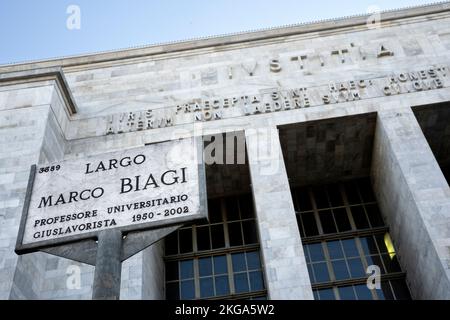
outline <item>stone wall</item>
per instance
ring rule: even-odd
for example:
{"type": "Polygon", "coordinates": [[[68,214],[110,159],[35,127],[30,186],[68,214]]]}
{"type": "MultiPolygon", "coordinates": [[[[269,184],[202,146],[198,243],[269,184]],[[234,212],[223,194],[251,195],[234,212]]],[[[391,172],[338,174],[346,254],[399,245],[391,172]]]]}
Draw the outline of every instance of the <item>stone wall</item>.
{"type": "MultiPolygon", "coordinates": [[[[226,131],[245,132],[257,128],[273,128],[297,123],[372,113],[378,115],[372,170],[372,176],[382,211],[388,222],[413,294],[417,298],[448,298],[449,262],[448,214],[444,210],[447,206],[449,189],[415,120],[408,110],[415,106],[450,101],[450,36],[450,12],[448,3],[384,14],[379,28],[368,28],[362,16],[335,21],[177,44],[43,62],[0,67],[0,299],[90,299],[92,291],[93,267],[42,253],[17,257],[14,248],[31,164],[66,159],[71,159],[194,135],[211,135],[226,131]],[[299,96],[299,105],[281,110],[272,109],[245,115],[242,96],[291,94],[294,88],[299,96]],[[223,119],[197,121],[193,112],[184,112],[184,104],[218,100],[238,96],[240,106],[223,108],[223,119]],[[169,126],[139,129],[138,116],[149,109],[174,116],[169,126]],[[67,289],[67,281],[78,266],[81,273],[81,286],[76,289],[67,289]],[[58,67],[58,80],[37,74],[45,67],[58,67]],[[409,76],[409,72],[417,72],[419,87],[413,80],[403,81],[401,75],[409,76]],[[421,79],[420,70],[424,70],[428,79],[421,79]],[[330,82],[339,87],[331,91],[330,82]],[[418,251],[422,255],[415,264],[418,251]],[[136,118],[128,119],[131,111],[136,118]]],[[[272,177],[260,176],[255,169],[263,164],[256,161],[250,168],[269,298],[311,299],[312,295],[296,224],[284,162],[289,160],[278,158],[284,169],[272,177]],[[273,213],[263,205],[268,199],[282,203],[275,223],[273,213]],[[259,183],[277,186],[279,190],[260,188],[259,183]]],[[[151,299],[164,298],[163,242],[159,242],[126,261],[122,273],[122,299],[151,299]]]]}
{"type": "Polygon", "coordinates": [[[398,252],[400,262],[407,274],[407,278],[413,297],[417,299],[450,299],[450,253],[449,249],[450,189],[413,113],[411,108],[400,108],[387,112],[379,113],[377,125],[372,168],[372,176],[375,190],[380,207],[390,228],[391,235],[398,252]]]}
{"type": "Polygon", "coordinates": [[[19,225],[31,166],[39,161],[44,137],[46,133],[47,123],[50,113],[49,104],[40,104],[39,97],[48,96],[48,87],[42,87],[29,90],[29,94],[36,97],[32,105],[27,105],[16,104],[17,109],[12,105],[3,104],[0,108],[0,217],[0,241],[1,245],[0,264],[0,298],[5,299],[12,297],[38,297],[40,288],[39,281],[35,275],[41,273],[43,269],[43,260],[41,256],[20,258],[14,252],[19,225]]]}

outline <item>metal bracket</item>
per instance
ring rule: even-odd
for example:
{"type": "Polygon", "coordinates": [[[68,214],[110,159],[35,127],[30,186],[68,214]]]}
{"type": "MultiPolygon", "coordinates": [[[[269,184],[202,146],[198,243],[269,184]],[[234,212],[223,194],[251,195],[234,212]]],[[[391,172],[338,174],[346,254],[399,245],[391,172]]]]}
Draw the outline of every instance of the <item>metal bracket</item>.
{"type": "MultiPolygon", "coordinates": [[[[133,232],[128,233],[123,240],[123,243],[121,255],[121,261],[124,261],[134,255],[162,239],[182,226],[182,225],[173,226],[159,229],[145,231],[133,232]]],[[[39,250],[56,256],[95,266],[97,251],[97,242],[94,240],[86,240],[58,246],[43,248],[39,250]]]]}

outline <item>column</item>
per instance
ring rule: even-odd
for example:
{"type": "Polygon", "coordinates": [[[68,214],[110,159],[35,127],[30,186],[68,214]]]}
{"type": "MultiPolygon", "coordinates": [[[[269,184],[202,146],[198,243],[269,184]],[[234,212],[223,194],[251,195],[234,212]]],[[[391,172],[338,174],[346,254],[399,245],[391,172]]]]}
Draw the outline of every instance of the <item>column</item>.
{"type": "Polygon", "coordinates": [[[30,255],[18,257],[14,251],[28,180],[31,165],[38,163],[49,113],[49,106],[41,106],[43,107],[14,109],[0,110],[0,266],[0,299],[37,299],[39,295],[41,276],[45,266],[44,261],[39,255],[33,260],[30,255]]]}
{"type": "Polygon", "coordinates": [[[278,130],[275,126],[270,128],[250,129],[245,130],[246,142],[253,196],[256,210],[257,222],[260,237],[263,265],[265,269],[266,283],[269,299],[276,300],[284,299],[289,300],[308,300],[313,299],[313,295],[297,222],[289,184],[279,140],[278,130]]]}
{"type": "Polygon", "coordinates": [[[411,108],[401,108],[397,110],[385,111],[378,114],[374,146],[372,169],[372,178],[376,195],[382,212],[390,228],[390,232],[396,248],[401,265],[407,273],[407,281],[414,299],[450,299],[450,189],[414,115],[411,108]]]}

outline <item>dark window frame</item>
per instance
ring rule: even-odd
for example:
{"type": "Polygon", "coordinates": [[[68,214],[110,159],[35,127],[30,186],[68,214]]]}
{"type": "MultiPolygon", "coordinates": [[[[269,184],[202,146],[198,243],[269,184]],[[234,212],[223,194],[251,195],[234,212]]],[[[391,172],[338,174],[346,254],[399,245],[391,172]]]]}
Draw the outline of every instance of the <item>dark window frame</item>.
{"type": "MultiPolygon", "coordinates": [[[[257,234],[255,239],[256,243],[246,243],[246,236],[243,234],[244,228],[243,224],[252,224],[256,230],[256,216],[254,210],[253,200],[250,194],[219,198],[209,199],[216,202],[214,207],[217,211],[217,201],[219,201],[220,215],[220,221],[216,213],[215,221],[210,223],[207,222],[187,227],[183,227],[167,237],[176,237],[177,249],[175,254],[172,249],[170,254],[166,253],[164,257],[165,266],[170,262],[177,262],[179,267],[179,262],[188,260],[193,261],[194,269],[194,275],[195,299],[203,299],[207,300],[222,299],[265,299],[267,295],[265,276],[260,250],[259,235],[257,234]],[[213,269],[212,279],[214,296],[202,297],[201,290],[200,281],[211,276],[200,276],[199,263],[200,259],[207,257],[216,257],[218,256],[225,256],[226,258],[229,293],[224,295],[214,295],[217,293],[216,282],[216,276],[213,269]],[[259,258],[260,268],[249,270],[246,262],[246,270],[235,272],[233,269],[232,257],[237,254],[244,253],[247,261],[247,257],[246,253],[257,252],[259,258]],[[212,242],[211,226],[222,226],[224,234],[224,246],[220,248],[212,248],[212,242]],[[179,233],[185,230],[191,230],[192,236],[192,251],[183,253],[180,250],[180,244],[179,233]],[[210,249],[206,250],[200,250],[197,241],[197,231],[201,228],[208,228],[210,240],[210,249]],[[237,292],[234,283],[236,274],[246,274],[248,288],[249,292],[237,292]],[[254,272],[261,272],[263,289],[252,291],[250,276],[254,272]],[[243,242],[239,245],[234,245],[229,231],[230,224],[239,226],[240,230],[240,240],[243,242]],[[237,202],[238,214],[234,213],[235,219],[228,221],[227,206],[227,201],[233,201],[237,202]],[[251,214],[241,211],[246,208],[252,210],[251,214]],[[251,201],[251,203],[240,204],[243,201],[251,201]]],[[[166,287],[172,284],[178,284],[178,293],[180,298],[181,290],[181,278],[174,280],[165,280],[166,287]]]]}
{"type": "MultiPolygon", "coordinates": [[[[291,188],[299,229],[301,236],[315,299],[320,296],[319,291],[323,290],[325,296],[329,294],[328,289],[332,291],[336,299],[340,299],[339,288],[349,286],[366,285],[367,275],[360,277],[352,277],[350,268],[349,260],[359,258],[365,271],[370,264],[368,259],[374,257],[380,258],[382,273],[380,277],[381,283],[389,285],[394,298],[396,293],[393,288],[392,281],[405,281],[406,273],[401,271],[395,272],[389,272],[382,258],[385,253],[381,252],[379,244],[374,236],[389,234],[389,229],[384,223],[384,218],[379,209],[371,187],[369,178],[360,178],[338,183],[328,185],[291,188]],[[339,241],[353,238],[355,242],[358,254],[353,258],[344,257],[337,259],[331,259],[328,247],[329,242],[339,241]],[[339,226],[335,220],[334,210],[345,210],[352,230],[339,232],[339,226]],[[321,261],[309,261],[307,246],[320,244],[325,258],[321,261]],[[331,214],[336,232],[324,233],[320,212],[331,214]],[[349,277],[344,279],[337,279],[333,266],[333,261],[344,261],[349,277]],[[366,237],[372,237],[377,249],[378,254],[366,254],[361,241],[366,237]],[[325,263],[328,275],[321,275],[321,278],[328,278],[328,281],[316,282],[316,271],[314,267],[314,263],[321,264],[325,263]],[[358,211],[369,225],[363,228],[359,227],[353,214],[358,211]],[[322,205],[318,209],[314,192],[320,192],[322,205]],[[357,193],[352,195],[352,201],[350,202],[347,193],[349,188],[357,193]],[[340,193],[329,195],[330,186],[340,193]],[[304,215],[308,215],[308,221],[314,225],[305,225],[304,215]],[[369,212],[368,207],[378,216],[374,217],[369,216],[369,212]],[[307,233],[312,230],[318,230],[314,235],[307,233]],[[333,207],[333,200],[341,204],[333,207]],[[306,200],[306,205],[301,205],[301,199],[306,200]],[[322,206],[324,202],[328,203],[327,207],[322,206]],[[379,224],[380,218],[384,225],[379,224]],[[305,194],[299,195],[299,191],[305,194]]],[[[373,299],[378,300],[378,290],[370,290],[373,299]]],[[[317,270],[323,270],[323,265],[317,270]]]]}

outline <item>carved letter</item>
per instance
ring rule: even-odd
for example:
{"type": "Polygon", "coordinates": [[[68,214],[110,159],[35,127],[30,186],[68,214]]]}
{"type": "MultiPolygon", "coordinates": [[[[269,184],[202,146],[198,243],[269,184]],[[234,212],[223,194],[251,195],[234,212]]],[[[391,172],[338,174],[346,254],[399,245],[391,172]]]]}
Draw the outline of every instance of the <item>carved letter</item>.
{"type": "Polygon", "coordinates": [[[348,49],[336,49],[338,50],[333,50],[331,54],[334,55],[338,55],[341,60],[342,63],[345,63],[345,58],[344,54],[348,53],[349,52],[348,49]]]}
{"type": "Polygon", "coordinates": [[[382,44],[378,52],[377,56],[378,58],[390,56],[393,56],[394,54],[393,52],[389,50],[383,45],[382,44]]]}
{"type": "Polygon", "coordinates": [[[282,70],[280,62],[278,59],[272,59],[270,62],[270,71],[276,73],[280,72],[282,70]]]}
{"type": "Polygon", "coordinates": [[[250,63],[242,63],[241,65],[243,69],[247,72],[249,76],[253,76],[258,64],[256,63],[258,62],[254,61],[250,63]]]}
{"type": "Polygon", "coordinates": [[[303,60],[306,60],[308,58],[307,55],[302,55],[298,56],[295,56],[290,58],[292,62],[293,61],[298,61],[300,68],[300,69],[304,69],[304,65],[303,60]]]}

